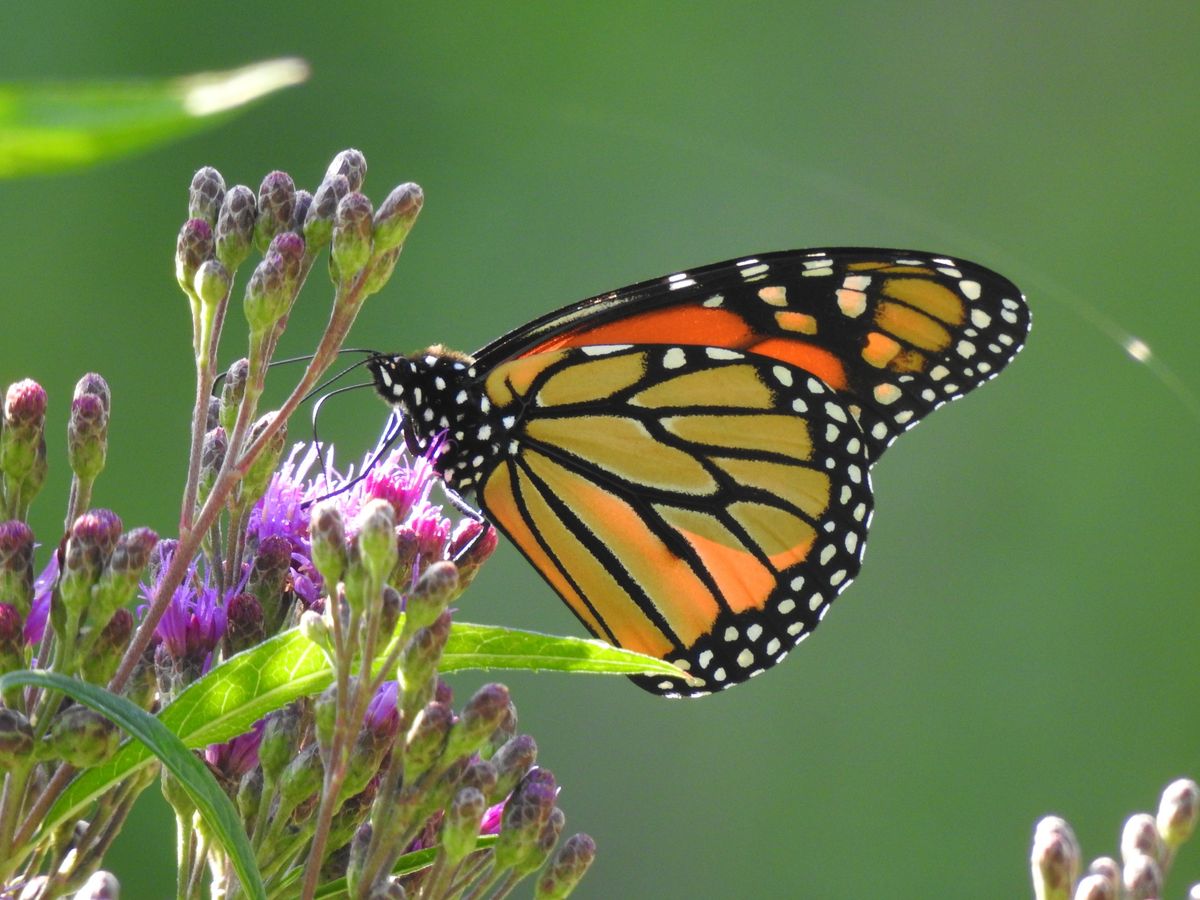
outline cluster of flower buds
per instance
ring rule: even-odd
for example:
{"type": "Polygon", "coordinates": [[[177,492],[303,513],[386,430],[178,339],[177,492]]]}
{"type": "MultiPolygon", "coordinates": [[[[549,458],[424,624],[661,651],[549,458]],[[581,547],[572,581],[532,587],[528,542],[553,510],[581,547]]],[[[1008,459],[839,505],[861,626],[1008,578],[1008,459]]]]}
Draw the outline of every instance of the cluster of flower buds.
{"type": "MultiPolygon", "coordinates": [[[[35,536],[28,522],[30,507],[48,472],[44,433],[48,397],[40,385],[27,379],[7,389],[0,442],[0,657],[0,674],[33,667],[102,686],[108,683],[131,642],[136,618],[130,608],[159,538],[149,528],[124,529],[120,518],[108,509],[89,509],[92,487],[105,466],[111,398],[107,383],[97,374],[87,374],[76,385],[67,424],[67,450],[72,476],[64,536],[48,541],[52,551],[39,573],[35,561],[35,536]]],[[[122,735],[109,719],[50,690],[10,689],[0,699],[0,754],[5,802],[0,811],[0,893],[23,872],[21,867],[32,845],[14,846],[14,835],[25,826],[43,786],[73,769],[95,766],[110,758],[122,735]]],[[[99,798],[91,818],[105,825],[95,830],[85,821],[71,822],[42,849],[42,869],[55,873],[31,879],[42,897],[69,890],[84,891],[77,896],[101,896],[111,878],[95,869],[135,795],[149,783],[143,776],[99,798]]],[[[126,682],[124,695],[147,709],[154,701],[153,682],[139,676],[126,682]]]]}
{"type": "MultiPolygon", "coordinates": [[[[1129,817],[1122,831],[1120,846],[1121,863],[1110,857],[1096,858],[1080,878],[1082,857],[1080,847],[1071,826],[1062,818],[1049,816],[1039,821],[1035,829],[1031,860],[1036,900],[1155,900],[1162,897],[1166,877],[1178,849],[1194,832],[1200,811],[1200,787],[1190,779],[1179,779],[1168,785],[1161,796],[1157,816],[1140,812],[1129,817]]],[[[1200,900],[1199,884],[1191,888],[1189,898],[1200,900]]]]}

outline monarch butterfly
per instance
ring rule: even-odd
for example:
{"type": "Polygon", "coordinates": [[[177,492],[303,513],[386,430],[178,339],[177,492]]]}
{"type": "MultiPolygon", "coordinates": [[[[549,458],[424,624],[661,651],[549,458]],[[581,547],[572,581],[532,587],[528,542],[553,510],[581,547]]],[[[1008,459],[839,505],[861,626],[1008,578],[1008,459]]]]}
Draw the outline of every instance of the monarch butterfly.
{"type": "Polygon", "coordinates": [[[635,675],[639,687],[670,697],[697,697],[740,683],[781,661],[812,631],[859,570],[873,507],[869,470],[896,437],[937,408],[993,378],[1020,350],[1031,321],[1023,296],[1009,280],[977,264],[921,252],[850,248],[769,253],[672,274],[578,302],[519,327],[469,356],[435,346],[409,356],[376,355],[367,362],[377,390],[401,415],[406,443],[416,453],[445,433],[448,447],[434,463],[450,490],[473,495],[488,519],[515,544],[591,633],[609,642],[671,661],[694,677],[691,684],[635,675]]]}

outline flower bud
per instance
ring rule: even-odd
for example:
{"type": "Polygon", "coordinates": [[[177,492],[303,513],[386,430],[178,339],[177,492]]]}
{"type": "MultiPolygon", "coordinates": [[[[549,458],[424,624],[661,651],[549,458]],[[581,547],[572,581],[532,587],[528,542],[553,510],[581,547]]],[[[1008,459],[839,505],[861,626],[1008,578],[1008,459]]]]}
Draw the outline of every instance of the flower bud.
{"type": "Polygon", "coordinates": [[[120,740],[120,732],[116,725],[101,714],[81,705],[71,705],[54,716],[47,742],[51,754],[78,768],[89,768],[104,762],[114,753],[120,740]]]}
{"type": "Polygon", "coordinates": [[[370,200],[360,193],[351,192],[340,200],[335,215],[331,249],[331,260],[340,280],[352,278],[364,267],[370,258],[372,247],[372,220],[373,212],[370,200]]]}
{"type": "Polygon", "coordinates": [[[296,191],[294,182],[290,175],[281,171],[273,171],[264,178],[260,186],[258,198],[259,217],[255,227],[254,239],[259,251],[263,252],[278,233],[292,229],[296,206],[296,191]]]}
{"type": "Polygon", "coordinates": [[[98,580],[115,548],[121,533],[121,520],[110,510],[94,509],[78,517],[72,527],[67,540],[63,557],[63,570],[60,586],[61,599],[66,613],[77,616],[82,613],[91,598],[91,588],[98,580]]]}
{"type": "MultiPolygon", "coordinates": [[[[16,607],[9,603],[0,603],[0,674],[24,668],[25,662],[23,624],[23,617],[16,607]]],[[[0,760],[0,770],[4,765],[0,760]]]]}
{"type": "Polygon", "coordinates": [[[1099,875],[1108,881],[1119,894],[1121,884],[1122,874],[1121,866],[1112,857],[1098,857],[1088,867],[1088,874],[1099,875]]]}
{"type": "Polygon", "coordinates": [[[363,565],[376,585],[384,583],[390,575],[396,563],[397,555],[395,532],[395,516],[392,507],[385,499],[371,499],[363,506],[355,522],[355,544],[363,565]]]}
{"type": "Polygon", "coordinates": [[[313,200],[313,196],[309,191],[302,189],[297,189],[295,193],[295,206],[290,227],[290,229],[298,234],[303,234],[308,212],[313,200]]]}
{"type": "Polygon", "coordinates": [[[285,767],[279,778],[280,812],[290,812],[304,801],[316,796],[320,789],[323,777],[323,767],[317,745],[313,743],[302,749],[285,767]]]}
{"type": "Polygon", "coordinates": [[[429,769],[442,757],[442,752],[453,723],[453,711],[443,704],[434,701],[427,704],[417,715],[407,734],[406,741],[407,747],[405,761],[406,780],[413,781],[429,769]]]}
{"type": "Polygon", "coordinates": [[[499,838],[494,848],[495,864],[498,870],[508,869],[521,863],[536,849],[542,830],[549,818],[557,795],[557,787],[551,774],[545,769],[534,769],[526,775],[505,804],[499,838]]]}
{"type": "Polygon", "coordinates": [[[134,625],[133,614],[127,608],[119,608],[113,613],[87,652],[81,656],[80,665],[83,679],[93,684],[105,685],[115,673],[132,636],[134,625]]]}
{"type": "Polygon", "coordinates": [[[588,835],[581,833],[572,836],[565,841],[553,860],[539,879],[535,893],[535,900],[563,900],[573,891],[594,860],[596,849],[595,841],[588,835]]]}
{"type": "Polygon", "coordinates": [[[1031,858],[1033,880],[1036,900],[1067,900],[1077,877],[1080,865],[1080,852],[1078,843],[1072,830],[1067,822],[1059,817],[1049,816],[1039,821],[1035,830],[1031,858]]]}
{"type": "Polygon", "coordinates": [[[31,724],[20,711],[0,705],[0,767],[10,771],[28,764],[33,751],[34,739],[31,724]]]}
{"type": "Polygon", "coordinates": [[[1103,876],[1098,874],[1091,874],[1086,876],[1081,880],[1076,888],[1073,900],[1119,900],[1119,895],[1115,886],[1103,876]]]}
{"type": "MultiPolygon", "coordinates": [[[[241,483],[239,501],[248,509],[263,496],[278,464],[287,441],[287,425],[284,421],[282,426],[275,430],[261,452],[251,463],[241,483]]],[[[254,444],[274,422],[278,412],[272,411],[261,416],[251,428],[248,438],[248,444],[254,444]]]]}
{"type": "Polygon", "coordinates": [[[97,621],[107,621],[114,611],[133,600],[138,584],[148,565],[153,550],[158,541],[157,533],[148,528],[142,527],[130,531],[119,536],[95,589],[91,610],[97,621]]]}
{"type": "Polygon", "coordinates": [[[105,466],[106,457],[109,414],[108,406],[101,397],[91,393],[81,393],[77,391],[72,403],[68,424],[67,435],[68,458],[71,469],[82,483],[93,483],[105,466]]]}
{"type": "Polygon", "coordinates": [[[436,620],[443,612],[458,586],[457,570],[453,562],[439,561],[428,567],[408,596],[406,604],[406,614],[409,628],[424,627],[436,620]]]}
{"type": "Polygon", "coordinates": [[[294,757],[298,748],[302,732],[303,714],[300,706],[297,702],[293,702],[269,714],[266,719],[258,751],[259,763],[268,782],[273,782],[294,757]]]}
{"type": "Polygon", "coordinates": [[[0,465],[11,495],[14,491],[23,499],[25,508],[39,489],[44,478],[44,428],[47,403],[47,395],[43,388],[33,380],[25,379],[9,386],[6,395],[4,413],[3,431],[0,435],[0,465]],[[39,456],[43,462],[39,466],[39,456]]]}
{"type": "Polygon", "coordinates": [[[220,423],[225,430],[227,434],[232,433],[236,420],[237,412],[243,399],[248,378],[249,364],[247,359],[242,358],[235,361],[228,369],[222,385],[220,423]]]}
{"type": "Polygon", "coordinates": [[[1192,835],[1196,825],[1198,809],[1200,805],[1200,787],[1193,780],[1184,778],[1172,782],[1164,791],[1161,798],[1156,821],[1158,831],[1167,848],[1173,852],[1192,835]]]}
{"type": "Polygon", "coordinates": [[[1162,896],[1163,876],[1161,868],[1155,859],[1147,855],[1137,855],[1125,861],[1123,876],[1125,892],[1125,900],[1157,900],[1162,896]]]}
{"type": "Polygon", "coordinates": [[[19,520],[0,521],[0,602],[12,605],[22,618],[28,615],[32,604],[34,589],[34,534],[27,524],[19,520]]]}
{"type": "Polygon", "coordinates": [[[193,284],[194,292],[203,304],[209,307],[215,307],[224,300],[231,287],[231,278],[228,268],[216,259],[210,259],[203,262],[197,270],[193,284]]]}
{"type": "Polygon", "coordinates": [[[503,684],[491,683],[483,686],[473,695],[464,708],[450,735],[446,749],[446,759],[466,757],[476,752],[488,739],[505,715],[510,701],[508,689],[503,684]]]}
{"type": "Polygon", "coordinates": [[[308,640],[316,645],[332,660],[334,651],[329,626],[322,614],[312,610],[306,610],[301,614],[299,624],[300,633],[308,640]]]}
{"type": "Polygon", "coordinates": [[[230,273],[235,272],[249,255],[255,232],[257,205],[253,190],[243,185],[235,185],[227,194],[220,210],[215,229],[215,255],[230,273]]]}
{"type": "Polygon", "coordinates": [[[380,253],[375,253],[372,259],[372,264],[362,284],[362,292],[364,297],[375,294],[386,285],[393,273],[401,248],[397,247],[380,253]]]}
{"type": "Polygon", "coordinates": [[[537,744],[530,735],[518,735],[502,745],[493,756],[491,760],[497,771],[497,778],[494,789],[489,796],[489,800],[494,803],[504,799],[535,765],[537,757],[537,744]]]}
{"type": "Polygon", "coordinates": [[[256,818],[260,807],[264,784],[264,778],[261,768],[255,767],[244,774],[239,782],[235,800],[239,814],[247,833],[252,833],[256,823],[256,818]]]}
{"type": "Polygon", "coordinates": [[[214,257],[214,240],[212,228],[203,218],[191,218],[182,225],[177,241],[176,256],[176,275],[179,286],[190,297],[194,297],[194,280],[197,272],[203,262],[214,257]]]}
{"type": "Polygon", "coordinates": [[[1146,855],[1158,861],[1163,860],[1163,844],[1153,817],[1146,813],[1138,813],[1129,817],[1123,828],[1121,840],[1121,854],[1123,861],[1127,864],[1137,856],[1146,855]]]}
{"type": "Polygon", "coordinates": [[[351,189],[346,175],[336,175],[325,179],[317,189],[307,210],[303,228],[303,235],[309,247],[314,253],[329,242],[332,234],[334,218],[341,198],[347,195],[351,189]]]}
{"type": "Polygon", "coordinates": [[[487,806],[486,799],[481,791],[473,787],[465,787],[458,790],[446,811],[441,828],[441,845],[450,866],[457,865],[474,849],[482,818],[487,806]]]}
{"type": "Polygon", "coordinates": [[[538,836],[537,840],[530,853],[522,860],[515,865],[515,873],[523,878],[542,867],[553,851],[558,842],[565,824],[565,815],[559,807],[553,807],[538,836]]]}
{"type": "Polygon", "coordinates": [[[427,695],[431,680],[449,636],[451,617],[449,613],[444,613],[430,625],[417,631],[403,651],[400,666],[400,679],[407,699],[427,695]]]}
{"type": "Polygon", "coordinates": [[[416,183],[404,183],[393,189],[375,214],[373,226],[373,232],[375,251],[377,255],[401,246],[406,239],[423,205],[424,198],[422,189],[416,183]]]}
{"type": "Polygon", "coordinates": [[[197,497],[197,508],[202,507],[216,482],[217,477],[224,464],[228,450],[227,431],[219,425],[205,433],[202,445],[197,497]]]}
{"type": "Polygon", "coordinates": [[[243,304],[244,312],[253,336],[261,335],[275,326],[288,310],[292,298],[287,280],[284,261],[279,254],[268,252],[256,267],[247,285],[243,304]]]}
{"type": "Polygon", "coordinates": [[[292,559],[292,545],[289,539],[281,535],[269,535],[262,539],[254,556],[246,589],[257,598],[261,606],[264,625],[268,634],[278,633],[288,609],[284,604],[284,590],[292,559]]]}
{"type": "Polygon", "coordinates": [[[206,166],[198,170],[193,177],[189,190],[188,211],[189,218],[205,220],[210,226],[215,223],[225,195],[225,182],[219,171],[212,167],[206,166]]]}
{"type": "Polygon", "coordinates": [[[363,154],[356,149],[350,148],[337,153],[327,168],[324,178],[326,181],[338,175],[346,176],[350,191],[360,191],[364,182],[367,169],[367,163],[363,154]]]}
{"type": "Polygon", "coordinates": [[[488,523],[467,519],[459,527],[450,542],[447,552],[458,568],[460,590],[465,590],[473,580],[482,565],[494,552],[498,545],[498,531],[488,523]]]}
{"type": "Polygon", "coordinates": [[[321,575],[332,597],[336,593],[336,586],[343,576],[347,563],[345,527],[340,508],[336,501],[326,500],[315,505],[311,510],[310,519],[311,556],[314,566],[321,575]]]}
{"type": "Polygon", "coordinates": [[[73,900],[119,900],[120,892],[120,886],[118,881],[112,873],[102,870],[94,873],[90,876],[79,891],[73,895],[73,900]]]}
{"type": "Polygon", "coordinates": [[[224,641],[226,655],[230,656],[261,643],[267,637],[263,617],[263,609],[257,598],[251,593],[241,592],[231,597],[227,604],[227,625],[224,641]]]}
{"type": "Polygon", "coordinates": [[[152,711],[158,697],[158,688],[154,660],[155,650],[151,645],[136,662],[132,673],[120,693],[140,708],[152,711]]]}

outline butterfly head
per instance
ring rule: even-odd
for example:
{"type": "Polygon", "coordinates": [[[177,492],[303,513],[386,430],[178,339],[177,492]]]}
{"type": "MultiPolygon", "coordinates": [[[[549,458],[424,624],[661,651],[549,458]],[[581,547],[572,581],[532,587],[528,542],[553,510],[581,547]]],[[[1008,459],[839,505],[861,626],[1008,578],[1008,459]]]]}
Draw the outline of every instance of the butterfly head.
{"type": "Polygon", "coordinates": [[[404,436],[410,452],[423,455],[437,442],[445,440],[445,448],[433,464],[449,486],[461,491],[472,489],[501,453],[503,424],[483,392],[478,371],[472,357],[436,345],[409,356],[378,354],[369,359],[367,364],[377,391],[401,416],[404,436]]]}

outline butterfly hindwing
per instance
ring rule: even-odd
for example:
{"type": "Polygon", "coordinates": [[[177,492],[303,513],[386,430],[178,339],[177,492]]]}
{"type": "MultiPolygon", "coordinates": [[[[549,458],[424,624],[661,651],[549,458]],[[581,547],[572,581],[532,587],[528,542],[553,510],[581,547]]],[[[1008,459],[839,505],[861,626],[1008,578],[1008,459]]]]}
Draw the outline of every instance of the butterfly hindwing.
{"type": "Polygon", "coordinates": [[[636,679],[643,688],[670,695],[699,695],[747,679],[781,660],[813,627],[858,571],[871,512],[867,451],[859,428],[837,395],[806,372],[764,357],[717,348],[592,346],[540,353],[497,366],[487,377],[488,396],[497,414],[524,409],[510,435],[509,453],[484,477],[478,496],[484,511],[522,551],[591,632],[609,642],[674,661],[698,679],[690,688],[662,679],[636,679]]]}

